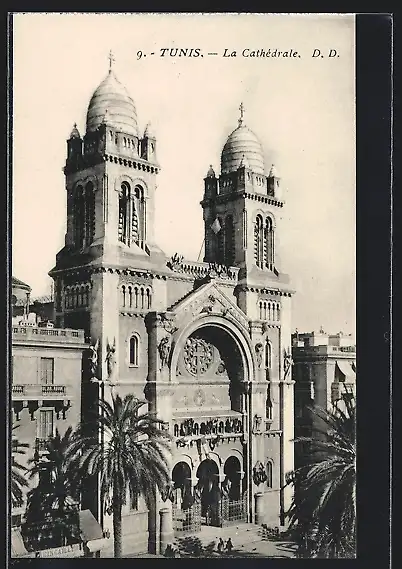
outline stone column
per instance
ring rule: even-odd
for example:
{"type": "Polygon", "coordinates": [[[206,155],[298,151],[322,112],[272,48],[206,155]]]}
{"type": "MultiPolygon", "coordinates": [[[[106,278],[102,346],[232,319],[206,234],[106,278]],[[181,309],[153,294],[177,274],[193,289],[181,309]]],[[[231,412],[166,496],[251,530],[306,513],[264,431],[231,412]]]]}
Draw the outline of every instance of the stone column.
{"type": "Polygon", "coordinates": [[[263,496],[262,492],[259,492],[255,494],[255,524],[261,524],[263,520],[263,496]]]}
{"type": "MultiPolygon", "coordinates": [[[[149,411],[155,413],[158,418],[169,424],[169,430],[172,435],[172,400],[174,386],[169,379],[171,340],[171,334],[167,331],[166,322],[162,315],[156,312],[147,314],[146,323],[148,334],[148,375],[145,393],[149,404],[149,411]],[[160,345],[164,337],[169,339],[168,349],[161,354],[160,345]]],[[[149,538],[149,549],[150,553],[165,552],[166,544],[163,540],[169,539],[171,543],[173,538],[172,519],[172,504],[169,499],[163,503],[160,493],[156,490],[149,512],[148,520],[149,538]]],[[[170,477],[172,470],[172,456],[168,456],[170,477]]]]}
{"type": "Polygon", "coordinates": [[[164,555],[167,545],[172,543],[173,539],[173,529],[172,520],[171,509],[167,508],[163,508],[159,511],[160,519],[160,554],[164,555]]]}

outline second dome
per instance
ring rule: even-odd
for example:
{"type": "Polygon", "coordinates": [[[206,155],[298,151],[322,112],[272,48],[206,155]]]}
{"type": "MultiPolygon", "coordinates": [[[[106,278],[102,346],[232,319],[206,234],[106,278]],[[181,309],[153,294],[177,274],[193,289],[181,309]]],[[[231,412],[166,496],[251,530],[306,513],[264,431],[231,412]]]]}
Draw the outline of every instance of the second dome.
{"type": "Polygon", "coordinates": [[[106,77],[100,84],[94,92],[89,103],[87,114],[87,131],[94,131],[104,122],[122,132],[136,136],[138,136],[137,114],[134,102],[127,90],[117,78],[111,69],[106,77]]]}
{"type": "Polygon", "coordinates": [[[260,174],[264,174],[264,159],[262,146],[256,135],[245,125],[241,124],[230,134],[223,148],[221,158],[221,169],[222,173],[228,173],[237,170],[241,164],[243,157],[247,159],[250,169],[255,172],[260,174]]]}

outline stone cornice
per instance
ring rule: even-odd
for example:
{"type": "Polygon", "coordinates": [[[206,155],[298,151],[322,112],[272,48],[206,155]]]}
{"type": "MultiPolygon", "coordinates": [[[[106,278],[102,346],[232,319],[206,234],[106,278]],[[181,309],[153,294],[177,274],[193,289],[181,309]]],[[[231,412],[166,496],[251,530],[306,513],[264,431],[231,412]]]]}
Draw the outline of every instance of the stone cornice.
{"type": "Polygon", "coordinates": [[[262,294],[268,294],[280,296],[287,296],[291,297],[294,292],[293,290],[284,290],[272,287],[261,286],[255,285],[256,286],[248,285],[237,285],[236,289],[240,292],[254,292],[262,294]]]}
{"type": "Polygon", "coordinates": [[[204,198],[200,203],[203,207],[206,206],[216,204],[223,204],[243,198],[264,203],[268,205],[274,205],[278,207],[283,207],[284,202],[274,197],[256,193],[247,192],[243,191],[224,194],[218,195],[213,198],[204,198]]]}

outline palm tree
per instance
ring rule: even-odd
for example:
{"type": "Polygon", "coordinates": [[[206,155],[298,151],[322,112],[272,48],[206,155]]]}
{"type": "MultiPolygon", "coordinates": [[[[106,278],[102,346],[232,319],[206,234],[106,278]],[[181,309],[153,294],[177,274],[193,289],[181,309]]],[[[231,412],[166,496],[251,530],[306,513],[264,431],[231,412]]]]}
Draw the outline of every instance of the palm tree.
{"type": "Polygon", "coordinates": [[[112,395],[111,404],[107,401],[99,401],[100,411],[95,423],[103,433],[104,442],[100,445],[98,433],[88,435],[88,423],[83,422],[78,428],[75,434],[75,440],[69,451],[69,456],[74,463],[78,460],[78,476],[83,480],[99,476],[99,483],[103,510],[113,514],[114,545],[114,554],[116,558],[122,557],[122,507],[125,502],[128,488],[131,500],[142,494],[149,507],[154,496],[155,488],[164,489],[169,480],[169,468],[167,455],[170,450],[170,435],[161,428],[162,421],[149,412],[139,413],[140,408],[146,403],[129,394],[122,399],[119,395],[112,395]]]}
{"type": "Polygon", "coordinates": [[[55,435],[47,440],[42,455],[36,451],[34,457],[29,461],[31,465],[30,472],[30,478],[39,477],[38,485],[29,492],[25,523],[23,530],[27,536],[32,533],[31,539],[37,542],[37,546],[47,545],[51,546],[64,545],[79,538],[78,523],[78,512],[79,492],[73,465],[67,458],[67,450],[71,444],[73,430],[70,426],[62,436],[57,429],[55,435]]]}
{"type": "Polygon", "coordinates": [[[290,526],[296,528],[299,539],[299,555],[306,557],[355,557],[356,521],[356,502],[355,498],[356,482],[355,401],[346,395],[343,400],[346,406],[343,411],[339,405],[328,411],[318,407],[309,408],[315,419],[313,423],[313,436],[295,438],[295,443],[309,444],[309,453],[306,464],[288,475],[288,482],[294,485],[294,498],[288,514],[290,526]]]}
{"type": "Polygon", "coordinates": [[[15,435],[14,432],[19,426],[15,424],[12,428],[12,445],[11,452],[12,450],[11,471],[11,497],[12,507],[17,507],[21,505],[23,501],[24,488],[28,487],[28,483],[27,478],[22,474],[27,472],[27,468],[17,461],[16,455],[24,455],[29,447],[29,443],[21,443],[15,435]]]}

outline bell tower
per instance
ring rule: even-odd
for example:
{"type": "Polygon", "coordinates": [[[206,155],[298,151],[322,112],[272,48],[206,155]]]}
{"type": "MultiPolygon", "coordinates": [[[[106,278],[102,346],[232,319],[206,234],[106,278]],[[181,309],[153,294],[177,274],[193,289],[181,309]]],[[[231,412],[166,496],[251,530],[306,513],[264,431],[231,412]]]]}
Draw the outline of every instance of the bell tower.
{"type": "Polygon", "coordinates": [[[257,137],[244,121],[245,108],[241,102],[238,126],[229,136],[223,148],[221,159],[221,175],[217,177],[211,165],[204,180],[204,198],[201,203],[204,212],[205,250],[205,261],[241,267],[241,277],[264,282],[271,277],[275,279],[279,276],[279,260],[278,233],[280,216],[283,205],[280,190],[280,179],[273,165],[266,176],[263,149],[257,137]]]}
{"type": "MultiPolygon", "coordinates": [[[[293,469],[293,384],[287,363],[291,348],[291,291],[288,276],[281,271],[279,243],[282,213],[284,205],[281,194],[281,181],[274,164],[267,173],[262,145],[252,130],[246,125],[244,120],[245,108],[241,103],[237,128],[229,135],[221,154],[221,171],[218,177],[211,165],[204,180],[204,196],[202,202],[205,237],[205,254],[204,261],[239,268],[238,283],[234,290],[237,304],[249,319],[250,335],[256,354],[258,365],[252,384],[251,406],[256,417],[265,418],[266,424],[273,425],[281,435],[276,441],[267,435],[263,439],[253,441],[253,455],[257,457],[261,464],[271,464],[271,458],[275,453],[282,458],[275,467],[273,476],[279,481],[280,515],[283,520],[285,510],[290,507],[291,498],[285,479],[287,473],[293,469]]],[[[261,508],[269,512],[278,506],[272,501],[272,496],[268,493],[261,496],[261,508]]]]}

